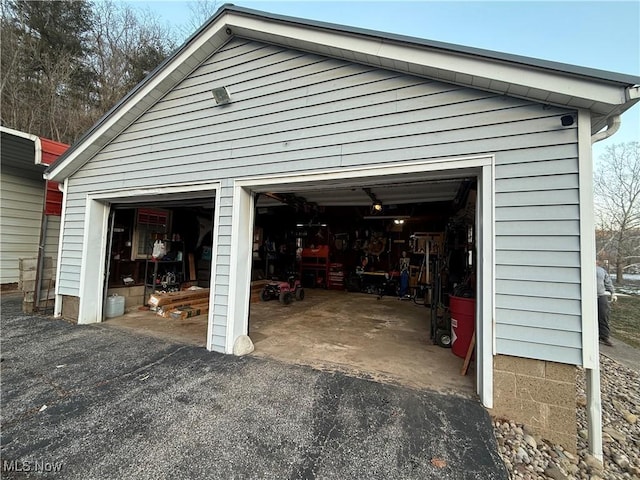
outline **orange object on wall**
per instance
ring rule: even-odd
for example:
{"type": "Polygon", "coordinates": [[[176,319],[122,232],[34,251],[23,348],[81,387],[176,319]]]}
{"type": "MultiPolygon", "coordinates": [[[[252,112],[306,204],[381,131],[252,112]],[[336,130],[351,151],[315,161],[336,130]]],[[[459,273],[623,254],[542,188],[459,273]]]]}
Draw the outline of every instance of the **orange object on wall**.
{"type": "MultiPolygon", "coordinates": [[[[45,215],[61,216],[63,193],[58,188],[59,184],[56,182],[47,181],[45,189],[45,215]]],[[[69,145],[40,137],[42,156],[41,160],[42,164],[49,166],[56,161],[58,157],[64,153],[69,147],[69,145]]]]}

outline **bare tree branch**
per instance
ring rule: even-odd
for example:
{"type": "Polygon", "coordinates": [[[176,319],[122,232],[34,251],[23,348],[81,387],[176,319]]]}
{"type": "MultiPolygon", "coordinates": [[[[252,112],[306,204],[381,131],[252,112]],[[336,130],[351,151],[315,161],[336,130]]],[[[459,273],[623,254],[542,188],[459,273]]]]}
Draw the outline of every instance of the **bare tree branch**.
{"type": "Polygon", "coordinates": [[[626,266],[636,260],[640,251],[640,142],[629,142],[609,146],[601,158],[600,165],[594,174],[594,203],[597,226],[596,238],[598,255],[608,257],[616,267],[617,281],[622,281],[622,274],[626,266]]]}

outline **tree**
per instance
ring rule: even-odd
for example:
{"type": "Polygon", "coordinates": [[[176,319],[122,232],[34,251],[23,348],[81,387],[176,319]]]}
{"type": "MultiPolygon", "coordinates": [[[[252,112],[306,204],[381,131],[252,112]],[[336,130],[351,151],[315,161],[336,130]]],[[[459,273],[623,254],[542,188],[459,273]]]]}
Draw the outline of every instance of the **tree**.
{"type": "Polygon", "coordinates": [[[595,172],[594,183],[595,208],[598,232],[597,239],[598,255],[605,254],[611,258],[615,266],[617,283],[622,282],[622,275],[625,267],[640,262],[640,142],[630,142],[608,146],[600,159],[601,161],[595,172]]]}
{"type": "Polygon", "coordinates": [[[167,29],[162,27],[150,12],[137,12],[125,4],[117,4],[108,0],[96,4],[95,11],[97,19],[94,23],[90,36],[94,48],[91,63],[96,81],[97,99],[99,116],[110,108],[122,98],[165,59],[175,46],[172,33],[167,29]]]}
{"type": "Polygon", "coordinates": [[[2,8],[1,26],[0,105],[0,119],[3,125],[71,144],[80,136],[163,60],[175,46],[174,36],[168,28],[163,28],[151,12],[134,10],[126,4],[103,1],[92,3],[88,0],[42,1],[16,0],[0,0],[2,8]]]}
{"type": "Polygon", "coordinates": [[[182,30],[184,37],[187,38],[205,24],[213,15],[218,10],[219,4],[217,0],[196,0],[198,1],[188,3],[190,14],[189,20],[182,30]]]}
{"type": "Polygon", "coordinates": [[[2,0],[2,68],[0,84],[2,88],[2,123],[21,130],[30,131],[58,140],[67,140],[67,134],[78,109],[82,109],[87,97],[86,86],[91,84],[91,74],[85,62],[90,50],[87,40],[87,32],[93,21],[90,5],[86,0],[69,2],[40,2],[20,0],[2,0]]]}

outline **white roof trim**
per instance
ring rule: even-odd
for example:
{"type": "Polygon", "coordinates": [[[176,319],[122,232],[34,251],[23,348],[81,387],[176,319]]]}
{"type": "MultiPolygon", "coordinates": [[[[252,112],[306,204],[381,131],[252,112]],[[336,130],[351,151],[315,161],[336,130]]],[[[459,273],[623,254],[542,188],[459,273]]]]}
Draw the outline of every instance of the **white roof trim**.
{"type": "Polygon", "coordinates": [[[34,142],[35,155],[34,162],[35,165],[46,165],[42,163],[42,149],[40,137],[29,133],[23,132],[2,126],[0,126],[0,131],[11,135],[23,138],[30,140],[34,142]]]}
{"type": "Polygon", "coordinates": [[[480,50],[425,42],[415,39],[274,15],[232,6],[223,6],[211,19],[106,115],[44,173],[46,179],[60,181],[70,176],[231,38],[237,36],[332,56],[349,61],[358,61],[388,68],[391,64],[398,71],[443,81],[572,109],[587,108],[592,111],[592,134],[606,126],[607,117],[623,112],[639,100],[626,82],[629,78],[613,73],[609,79],[601,73],[575,67],[563,72],[560,64],[531,60],[532,64],[526,64],[526,58],[498,54],[480,50]]]}

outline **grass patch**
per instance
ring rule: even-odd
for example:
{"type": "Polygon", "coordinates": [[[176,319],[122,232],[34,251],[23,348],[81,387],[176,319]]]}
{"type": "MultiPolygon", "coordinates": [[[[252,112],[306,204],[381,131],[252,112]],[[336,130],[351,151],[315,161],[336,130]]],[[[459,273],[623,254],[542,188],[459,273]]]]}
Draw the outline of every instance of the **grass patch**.
{"type": "Polygon", "coordinates": [[[612,334],[615,338],[637,348],[640,348],[640,295],[631,295],[627,296],[618,296],[617,302],[611,305],[610,326],[612,334]]]}

